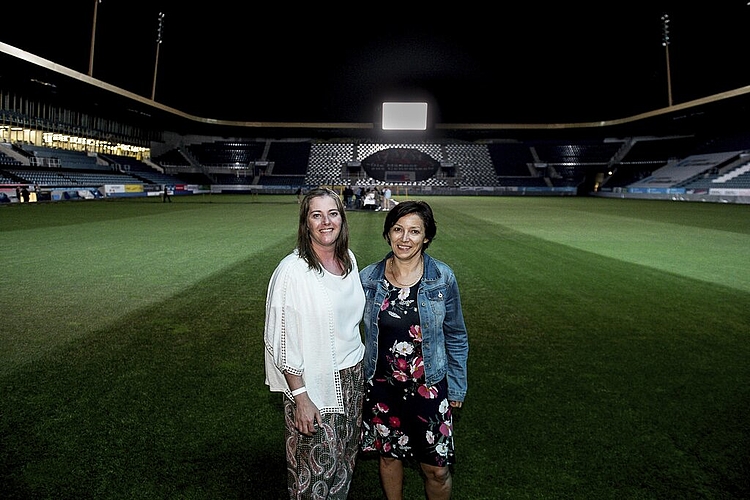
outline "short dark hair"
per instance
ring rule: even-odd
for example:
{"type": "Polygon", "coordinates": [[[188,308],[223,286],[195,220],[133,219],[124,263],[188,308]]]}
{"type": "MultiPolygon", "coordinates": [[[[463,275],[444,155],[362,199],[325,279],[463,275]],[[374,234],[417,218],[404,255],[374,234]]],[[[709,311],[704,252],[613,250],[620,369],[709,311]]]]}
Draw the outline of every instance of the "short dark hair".
{"type": "Polygon", "coordinates": [[[425,236],[427,239],[422,248],[423,253],[427,249],[429,245],[435,238],[437,229],[432,209],[429,204],[423,201],[413,200],[409,200],[400,202],[388,212],[384,223],[383,236],[390,246],[389,233],[390,229],[396,224],[398,220],[404,216],[411,214],[417,214],[422,220],[425,227],[425,236]]]}

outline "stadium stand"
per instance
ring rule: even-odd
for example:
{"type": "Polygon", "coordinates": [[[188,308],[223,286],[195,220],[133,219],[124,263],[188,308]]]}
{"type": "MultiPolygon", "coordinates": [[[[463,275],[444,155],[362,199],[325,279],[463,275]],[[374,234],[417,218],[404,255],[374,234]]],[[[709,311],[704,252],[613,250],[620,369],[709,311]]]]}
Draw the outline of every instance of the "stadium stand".
{"type": "Polygon", "coordinates": [[[175,176],[164,173],[144,162],[135,158],[123,155],[100,154],[99,157],[104,161],[108,163],[111,169],[129,174],[139,179],[143,182],[164,185],[169,185],[182,184],[184,181],[175,176]]]}
{"type": "Polygon", "coordinates": [[[29,153],[30,165],[32,166],[87,170],[99,170],[108,171],[111,169],[104,165],[100,165],[95,155],[92,156],[85,152],[73,151],[56,148],[30,145],[24,145],[20,147],[25,151],[29,153]]]}
{"type": "Polygon", "coordinates": [[[311,151],[311,145],[310,141],[298,142],[273,141],[269,143],[268,152],[264,159],[270,162],[272,169],[269,173],[275,175],[305,176],[308,168],[308,163],[311,151]]]}
{"type": "Polygon", "coordinates": [[[660,187],[671,188],[713,170],[717,170],[732,160],[738,157],[738,152],[725,152],[700,155],[692,155],[683,160],[669,163],[653,172],[651,175],[630,185],[630,187],[645,187],[649,188],[660,187]]]}
{"type": "Polygon", "coordinates": [[[15,158],[4,153],[4,152],[0,151],[0,166],[7,166],[12,167],[21,165],[21,162],[15,158]]]}
{"type": "Polygon", "coordinates": [[[243,165],[247,166],[250,163],[261,159],[265,146],[265,142],[212,141],[195,144],[191,144],[187,146],[189,153],[201,164],[206,166],[223,167],[233,167],[239,165],[243,165]]]}
{"type": "Polygon", "coordinates": [[[738,157],[724,166],[713,166],[682,182],[676,184],[676,187],[682,187],[693,190],[702,189],[707,190],[713,188],[740,189],[746,189],[750,188],[750,159],[747,154],[740,154],[738,157]]]}
{"type": "MultiPolygon", "coordinates": [[[[143,186],[143,194],[153,193],[152,186],[183,185],[200,192],[257,191],[287,193],[301,186],[389,186],[437,194],[454,194],[468,191],[491,195],[548,194],[642,196],[743,202],[748,197],[750,136],[741,126],[737,130],[708,119],[706,113],[674,114],[621,127],[582,130],[552,130],[527,132],[479,131],[442,133],[417,139],[365,133],[310,129],[292,131],[286,138],[283,130],[258,130],[208,121],[197,124],[174,113],[128,101],[124,110],[120,97],[79,82],[71,82],[50,101],[44,93],[27,94],[25,86],[10,88],[0,84],[0,182],[9,190],[19,183],[33,184],[45,190],[123,184],[143,186]],[[364,166],[370,156],[387,149],[409,149],[427,156],[438,166],[428,177],[413,181],[409,175],[373,176],[364,166]],[[95,115],[87,106],[79,107],[81,93],[86,96],[96,91],[98,106],[95,115]],[[686,198],[699,192],[700,198],[686,198]]],[[[37,71],[24,65],[23,71],[37,71]]]]}

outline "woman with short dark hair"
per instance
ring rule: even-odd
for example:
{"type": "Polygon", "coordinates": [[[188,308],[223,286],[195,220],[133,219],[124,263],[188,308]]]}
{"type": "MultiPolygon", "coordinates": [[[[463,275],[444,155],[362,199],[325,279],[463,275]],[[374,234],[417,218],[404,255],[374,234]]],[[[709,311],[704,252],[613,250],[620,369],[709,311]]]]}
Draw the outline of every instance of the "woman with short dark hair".
{"type": "Polygon", "coordinates": [[[450,499],[452,488],[451,465],[455,463],[452,414],[454,409],[462,407],[467,389],[468,336],[463,316],[458,286],[454,273],[448,265],[424,252],[434,240],[437,230],[431,207],[424,201],[404,201],[392,208],[386,217],[382,235],[391,248],[383,260],[367,266],[360,273],[366,300],[364,317],[365,345],[364,372],[366,381],[361,450],[379,453],[379,469],[382,487],[388,500],[403,499],[404,461],[419,462],[423,474],[427,499],[450,499]]]}

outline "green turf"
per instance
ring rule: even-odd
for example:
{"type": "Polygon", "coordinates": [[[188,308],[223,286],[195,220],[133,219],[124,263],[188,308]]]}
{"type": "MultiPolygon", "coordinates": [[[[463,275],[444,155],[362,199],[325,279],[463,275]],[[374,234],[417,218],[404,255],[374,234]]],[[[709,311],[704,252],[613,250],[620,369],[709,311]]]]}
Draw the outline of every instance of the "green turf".
{"type": "MultiPolygon", "coordinates": [[[[750,497],[750,206],[636,200],[468,197],[427,197],[436,212],[438,234],[429,251],[453,266],[459,280],[470,339],[469,394],[456,419],[457,464],[454,473],[454,499],[738,499],[750,497]]],[[[267,281],[275,265],[294,246],[298,205],[293,196],[177,196],[170,205],[153,198],[0,206],[0,260],[3,272],[0,306],[0,488],[4,499],[170,499],[285,498],[281,402],[263,383],[262,344],[263,310],[267,281]]],[[[349,212],[353,248],[362,267],[389,251],[381,236],[384,213],[349,212]]],[[[350,499],[380,499],[376,460],[363,456],[358,463],[350,499]]],[[[422,498],[422,486],[415,469],[407,469],[407,499],[422,498]]]]}

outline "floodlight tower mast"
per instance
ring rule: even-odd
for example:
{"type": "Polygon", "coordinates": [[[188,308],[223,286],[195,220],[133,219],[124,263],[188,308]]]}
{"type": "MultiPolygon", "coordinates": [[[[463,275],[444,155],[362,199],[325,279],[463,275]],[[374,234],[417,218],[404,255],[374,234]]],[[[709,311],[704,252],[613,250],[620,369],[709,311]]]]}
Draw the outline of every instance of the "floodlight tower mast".
{"type": "Polygon", "coordinates": [[[666,64],[668,95],[668,105],[671,107],[673,103],[672,96],[671,76],[670,65],[669,47],[670,43],[669,32],[669,24],[670,20],[668,14],[663,14],[661,18],[662,22],[662,44],[665,48],[666,64]]]}
{"type": "Polygon", "coordinates": [[[158,25],[156,45],[156,52],[154,73],[151,99],[154,100],[155,98],[156,81],[159,58],[159,49],[162,42],[164,19],[165,15],[163,12],[159,12],[158,17],[158,25]]]}
{"type": "Polygon", "coordinates": [[[93,21],[91,41],[90,54],[89,65],[88,76],[92,76],[93,74],[94,50],[95,46],[95,40],[97,20],[98,8],[98,4],[101,3],[101,0],[94,0],[94,8],[93,21]]]}

